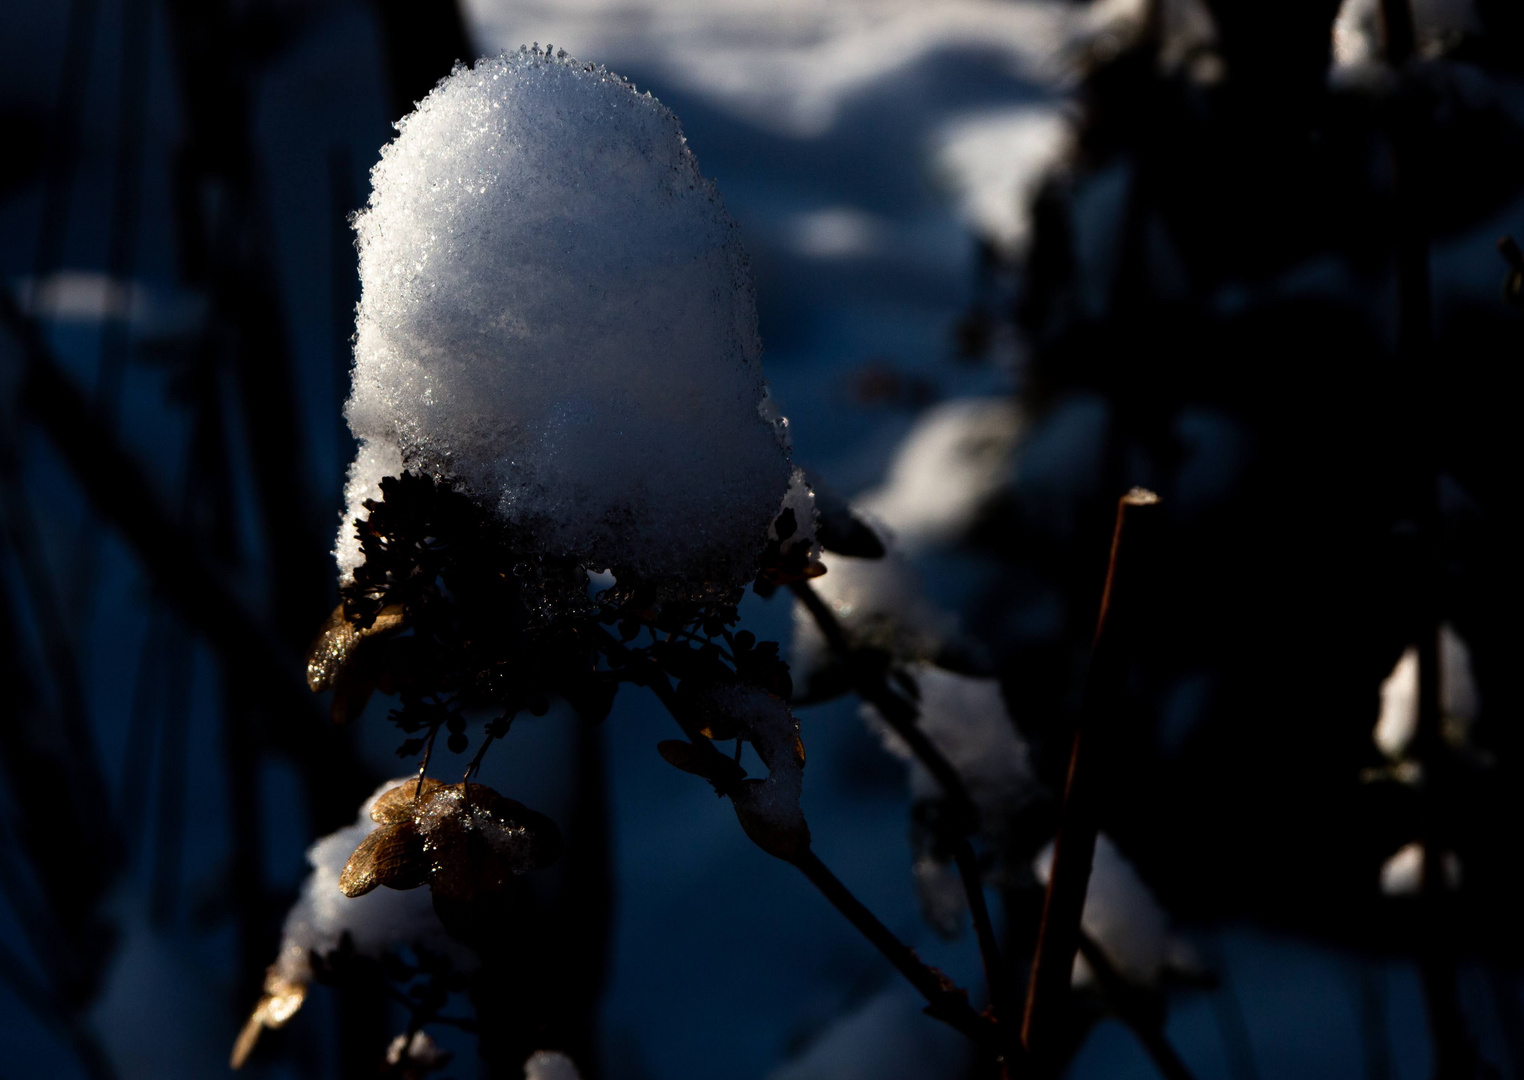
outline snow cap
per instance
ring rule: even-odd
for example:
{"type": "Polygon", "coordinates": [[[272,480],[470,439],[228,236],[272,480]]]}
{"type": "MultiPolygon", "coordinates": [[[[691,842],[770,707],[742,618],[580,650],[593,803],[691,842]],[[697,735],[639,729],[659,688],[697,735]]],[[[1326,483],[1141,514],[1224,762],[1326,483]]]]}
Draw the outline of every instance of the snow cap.
{"type": "Polygon", "coordinates": [[[592,569],[623,568],[655,581],[739,585],[750,577],[792,472],[781,424],[765,403],[753,285],[738,233],[712,182],[702,176],[673,113],[614,73],[536,47],[457,67],[403,121],[372,172],[373,194],[356,219],[361,278],[352,391],[345,413],[361,447],[347,485],[348,504],[337,553],[342,576],[349,578],[361,555],[349,536],[382,477],[398,466],[450,480],[487,509],[526,530],[544,553],[576,558],[592,569]]]}

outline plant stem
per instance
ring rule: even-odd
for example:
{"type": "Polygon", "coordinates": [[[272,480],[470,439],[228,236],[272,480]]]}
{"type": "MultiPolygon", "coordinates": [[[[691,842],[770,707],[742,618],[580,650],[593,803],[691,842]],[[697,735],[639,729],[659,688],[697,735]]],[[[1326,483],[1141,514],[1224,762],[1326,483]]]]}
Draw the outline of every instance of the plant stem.
{"type": "MultiPolygon", "coordinates": [[[[1427,1004],[1434,1051],[1433,1073],[1437,1080],[1465,1080],[1474,1074],[1478,1060],[1458,1001],[1455,960],[1445,924],[1450,905],[1442,865],[1448,839],[1439,820],[1439,805],[1449,786],[1449,754],[1441,733],[1439,632],[1441,621],[1441,514],[1438,502],[1440,462],[1433,411],[1434,375],[1431,258],[1425,178],[1430,148],[1427,118],[1418,115],[1419,104],[1400,103],[1391,132],[1395,205],[1394,246],[1397,291],[1398,355],[1410,397],[1408,421],[1413,437],[1414,506],[1419,527],[1419,562],[1413,589],[1418,657],[1418,722],[1412,750],[1423,767],[1421,920],[1418,961],[1427,1004]]],[[[1415,20],[1410,0],[1381,0],[1387,60],[1399,72],[1412,60],[1416,43],[1415,20]]]]}
{"type": "Polygon", "coordinates": [[[965,892],[996,1017],[1009,1019],[1001,1030],[1004,1060],[1013,1062],[1020,1049],[1006,1033],[1013,1016],[1004,965],[983,891],[976,856],[969,836],[978,826],[978,811],[958,771],[919,725],[919,708],[887,685],[884,668],[862,662],[835,613],[806,579],[792,583],[791,589],[810,614],[832,651],[847,664],[855,690],[880,714],[940,786],[952,814],[945,826],[965,892]]]}
{"type": "Polygon", "coordinates": [[[1005,1020],[1013,1016],[1009,982],[984,894],[982,876],[971,844],[966,838],[960,841],[953,854],[968,898],[972,922],[975,930],[990,996],[997,1018],[1005,1020]]]}
{"type": "Polygon", "coordinates": [[[807,851],[794,862],[800,870],[851,923],[879,950],[928,1002],[928,1014],[949,1024],[986,1049],[999,1053],[997,1023],[974,1012],[968,1001],[966,992],[957,987],[940,972],[925,964],[852,894],[812,851],[807,851]]]}
{"type": "MultiPolygon", "coordinates": [[[[927,1013],[957,1029],[978,1044],[1000,1055],[999,1034],[995,1022],[976,1013],[968,1001],[967,993],[938,971],[925,964],[878,919],[823,863],[813,851],[807,849],[791,861],[863,935],[928,1001],[927,1013]]],[[[676,693],[663,672],[654,671],[640,681],[649,686],[687,736],[695,742],[709,742],[683,717],[676,693]]],[[[628,657],[628,649],[605,633],[603,647],[617,656],[628,657]]],[[[981,893],[979,901],[984,923],[989,924],[981,893]]],[[[994,940],[992,929],[988,931],[990,942],[994,940]]]]}
{"type": "Polygon", "coordinates": [[[1082,707],[1075,731],[1059,825],[1020,1034],[1027,1052],[1043,1057],[1057,1041],[1053,1036],[1069,998],[1072,967],[1080,941],[1080,922],[1087,893],[1099,824],[1095,749],[1086,750],[1116,710],[1127,668],[1118,630],[1130,617],[1131,572],[1119,572],[1132,563],[1134,543],[1123,542],[1134,533],[1137,518],[1157,513],[1158,496],[1137,487],[1119,499],[1107,575],[1100,606],[1082,707]]]}
{"type": "Polygon", "coordinates": [[[792,591],[809,612],[830,647],[848,666],[855,689],[862,698],[874,707],[939,784],[957,819],[960,830],[965,836],[977,827],[978,814],[960,775],[935,744],[918,725],[919,711],[916,706],[887,686],[882,667],[864,662],[852,646],[835,614],[807,580],[791,584],[792,591]]]}
{"type": "Polygon", "coordinates": [[[1155,1012],[1147,991],[1130,983],[1115,967],[1093,938],[1081,931],[1078,936],[1078,947],[1095,976],[1098,986],[1116,1015],[1137,1037],[1158,1070],[1168,1080],[1195,1080],[1194,1076],[1164,1034],[1162,1014],[1150,1015],[1155,1012]]]}

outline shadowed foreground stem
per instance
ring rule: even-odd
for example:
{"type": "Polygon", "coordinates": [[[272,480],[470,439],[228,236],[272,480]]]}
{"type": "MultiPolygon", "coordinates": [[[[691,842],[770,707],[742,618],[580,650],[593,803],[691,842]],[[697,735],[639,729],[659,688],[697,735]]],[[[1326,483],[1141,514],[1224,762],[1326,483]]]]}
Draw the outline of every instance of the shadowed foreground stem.
{"type": "Polygon", "coordinates": [[[1125,651],[1118,632],[1131,617],[1131,564],[1137,524],[1157,512],[1158,496],[1136,487],[1119,499],[1108,569],[1093,641],[1091,662],[1069,764],[1060,821],[1029,984],[1021,1035],[1026,1050],[1044,1062],[1054,1045],[1070,995],[1073,960],[1081,944],[1080,925],[1090,878],[1099,823],[1095,748],[1091,745],[1115,713],[1126,671],[1125,651]]]}
{"type": "Polygon", "coordinates": [[[998,1054],[998,1030],[995,1022],[975,1012],[968,1001],[967,994],[940,972],[924,963],[851,893],[820,860],[812,851],[807,850],[793,862],[825,896],[900,972],[928,1002],[928,1014],[949,1024],[983,1047],[998,1054]]]}
{"type": "MultiPolygon", "coordinates": [[[[1005,969],[983,891],[976,855],[969,837],[978,826],[978,810],[954,766],[919,725],[919,707],[889,687],[882,667],[864,662],[850,642],[835,613],[806,579],[792,583],[792,591],[809,612],[832,651],[848,665],[856,692],[876,710],[940,785],[950,812],[944,824],[964,888],[980,951],[990,997],[998,1017],[1014,1017],[1006,990],[1005,969]]],[[[1008,1062],[1017,1048],[1013,1041],[1001,1050],[1008,1062]]]]}

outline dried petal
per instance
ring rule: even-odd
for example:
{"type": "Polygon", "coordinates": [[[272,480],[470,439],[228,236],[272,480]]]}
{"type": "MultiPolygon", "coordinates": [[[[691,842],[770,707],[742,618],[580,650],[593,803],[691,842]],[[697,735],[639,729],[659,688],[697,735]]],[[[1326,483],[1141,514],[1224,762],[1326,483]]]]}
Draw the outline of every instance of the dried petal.
{"type": "Polygon", "coordinates": [[[384,609],[377,615],[371,626],[362,630],[355,627],[349,620],[341,603],[328,616],[308,652],[306,677],[309,687],[315,692],[334,686],[343,672],[350,666],[359,647],[365,639],[396,630],[403,626],[405,617],[403,609],[395,605],[384,609]]]}
{"type": "Polygon", "coordinates": [[[560,830],[551,819],[499,794],[482,784],[441,786],[419,804],[417,820],[429,862],[430,885],[435,895],[468,901],[480,894],[500,893],[512,887],[520,874],[549,865],[559,857],[563,846],[560,830]]]}
{"type": "Polygon", "coordinates": [[[338,881],[340,889],[346,897],[353,898],[364,895],[380,885],[376,872],[376,854],[382,843],[389,827],[385,826],[366,835],[347,861],[338,881]]]}
{"type": "Polygon", "coordinates": [[[262,1031],[267,1028],[274,1029],[282,1026],[302,1007],[307,991],[306,984],[289,980],[277,975],[273,968],[266,975],[263,995],[238,1035],[230,1056],[230,1067],[235,1070],[241,1068],[253,1050],[262,1031]]]}
{"type": "Polygon", "coordinates": [[[411,780],[390,789],[377,799],[370,813],[372,820],[384,824],[395,824],[414,821],[420,807],[430,799],[434,793],[445,786],[441,781],[431,777],[424,777],[421,786],[415,781],[411,780]]]}
{"type": "Polygon", "coordinates": [[[341,603],[328,616],[308,652],[306,676],[309,687],[315,692],[328,689],[347,662],[360,640],[360,636],[345,616],[341,603]]]}

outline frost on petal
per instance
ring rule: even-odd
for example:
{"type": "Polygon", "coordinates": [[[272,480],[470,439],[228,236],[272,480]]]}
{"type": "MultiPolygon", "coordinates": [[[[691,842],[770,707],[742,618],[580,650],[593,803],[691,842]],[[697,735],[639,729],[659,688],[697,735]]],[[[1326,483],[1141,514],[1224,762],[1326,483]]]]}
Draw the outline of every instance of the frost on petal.
{"type": "Polygon", "coordinates": [[[363,445],[348,486],[350,508],[338,553],[341,571],[351,573],[359,552],[348,544],[349,522],[381,474],[399,466],[453,482],[479,504],[532,534],[545,553],[658,581],[699,580],[735,587],[750,578],[792,471],[781,425],[765,401],[752,281],[736,229],[711,182],[702,177],[675,116],[661,104],[603,68],[524,49],[453,71],[407,118],[373,170],[370,203],[356,218],[362,286],[348,422],[363,445]]]}
{"type": "MultiPolygon", "coordinates": [[[[1190,973],[1200,966],[1189,945],[1173,933],[1168,915],[1133,867],[1105,834],[1099,835],[1082,919],[1082,930],[1092,938],[1125,978],[1142,985],[1155,985],[1169,974],[1190,973]]],[[[1034,859],[1033,868],[1038,880],[1046,886],[1051,869],[1054,847],[1051,841],[1034,859]]],[[[1089,983],[1094,977],[1083,957],[1076,956],[1074,982],[1089,983]]]]}
{"type": "Polygon", "coordinates": [[[524,1080],[580,1080],[580,1075],[573,1061],[565,1054],[555,1051],[540,1050],[534,1053],[524,1064],[524,1080]]]}

